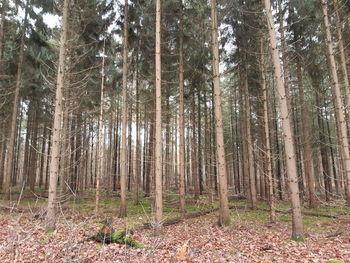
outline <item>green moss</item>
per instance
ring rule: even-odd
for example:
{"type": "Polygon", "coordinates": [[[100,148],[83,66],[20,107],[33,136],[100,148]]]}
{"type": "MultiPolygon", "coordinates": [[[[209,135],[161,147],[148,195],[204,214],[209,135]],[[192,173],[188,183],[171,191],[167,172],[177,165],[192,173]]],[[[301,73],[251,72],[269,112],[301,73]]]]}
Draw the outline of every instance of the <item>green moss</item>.
{"type": "Polygon", "coordinates": [[[343,261],[336,259],[331,259],[330,258],[329,263],[345,263],[343,261]]]}
{"type": "Polygon", "coordinates": [[[121,240],[126,235],[125,230],[117,230],[119,231],[114,231],[111,235],[111,239],[114,240],[121,240]]]}
{"type": "Polygon", "coordinates": [[[132,247],[139,248],[143,248],[144,246],[142,244],[135,241],[129,237],[124,237],[124,242],[125,244],[130,246],[132,247]]]}
{"type": "Polygon", "coordinates": [[[298,237],[294,237],[290,238],[294,241],[299,242],[304,242],[307,240],[305,238],[301,236],[296,236],[298,237]]]}
{"type": "Polygon", "coordinates": [[[53,235],[55,232],[55,230],[48,230],[46,233],[49,235],[53,235]]]}
{"type": "Polygon", "coordinates": [[[106,244],[110,243],[114,243],[125,244],[129,246],[139,248],[143,247],[143,245],[135,241],[126,235],[126,231],[124,230],[119,230],[115,231],[111,228],[108,226],[103,226],[100,230],[97,235],[93,236],[91,239],[101,243],[106,243],[106,244]]]}

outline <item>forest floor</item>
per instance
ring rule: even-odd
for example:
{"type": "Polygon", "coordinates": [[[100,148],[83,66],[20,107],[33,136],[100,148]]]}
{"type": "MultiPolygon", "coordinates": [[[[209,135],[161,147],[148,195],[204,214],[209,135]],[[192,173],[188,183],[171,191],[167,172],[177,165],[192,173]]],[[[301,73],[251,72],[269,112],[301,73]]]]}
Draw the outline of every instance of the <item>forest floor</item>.
{"type": "MultiPolygon", "coordinates": [[[[232,223],[230,226],[221,227],[217,226],[217,212],[189,219],[164,227],[160,235],[154,237],[153,230],[140,227],[145,223],[152,223],[152,212],[150,208],[150,199],[143,199],[139,205],[128,204],[128,217],[123,219],[117,218],[118,206],[118,198],[105,193],[102,197],[99,216],[94,216],[94,201],[92,193],[68,200],[59,210],[57,230],[53,232],[46,232],[44,226],[45,198],[24,198],[20,203],[0,202],[0,263],[13,262],[82,262],[86,263],[95,262],[238,262],[328,262],[333,263],[350,262],[350,209],[335,205],[305,211],[338,216],[334,218],[319,216],[303,216],[306,238],[298,241],[291,240],[291,215],[281,213],[277,213],[277,223],[269,224],[268,212],[264,211],[266,204],[262,202],[258,204],[259,210],[250,211],[243,201],[230,202],[232,223]],[[88,238],[97,233],[107,218],[115,229],[126,229],[129,236],[144,246],[143,248],[131,248],[122,244],[100,244],[88,238]]],[[[165,200],[164,214],[166,219],[178,217],[176,195],[169,195],[165,200]]],[[[191,213],[209,209],[211,207],[204,202],[188,204],[187,211],[191,213]]],[[[288,210],[288,203],[279,202],[277,207],[282,210],[288,210]]]]}

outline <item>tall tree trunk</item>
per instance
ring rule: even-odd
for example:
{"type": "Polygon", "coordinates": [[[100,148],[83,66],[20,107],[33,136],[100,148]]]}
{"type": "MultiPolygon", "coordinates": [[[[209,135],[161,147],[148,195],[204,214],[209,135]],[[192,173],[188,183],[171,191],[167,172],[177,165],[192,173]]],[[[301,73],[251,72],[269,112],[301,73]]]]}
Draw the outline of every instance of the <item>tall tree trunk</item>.
{"type": "Polygon", "coordinates": [[[126,190],[127,184],[126,186],[127,172],[127,143],[126,139],[127,125],[128,104],[127,106],[128,93],[127,89],[128,83],[128,32],[129,28],[128,23],[128,0],[126,0],[124,6],[124,18],[123,41],[123,68],[122,91],[123,104],[122,113],[122,122],[121,126],[122,126],[121,142],[120,165],[121,165],[120,170],[120,185],[121,189],[120,194],[121,198],[120,203],[119,217],[125,217],[127,213],[126,204],[126,190]]]}
{"type": "Polygon", "coordinates": [[[43,184],[44,178],[44,172],[45,160],[45,156],[47,137],[47,127],[45,122],[43,129],[42,141],[41,152],[40,163],[39,180],[39,188],[41,188],[43,184]]]}
{"type": "Polygon", "coordinates": [[[219,53],[218,32],[217,9],[217,0],[211,0],[211,13],[212,27],[211,31],[212,35],[212,43],[213,61],[212,59],[213,67],[213,78],[214,100],[215,124],[216,141],[217,161],[217,168],[219,179],[219,200],[220,204],[219,217],[219,225],[226,225],[230,223],[230,216],[228,204],[227,179],[226,165],[223,132],[223,123],[222,119],[221,98],[220,81],[219,60],[219,53]]]}
{"type": "Polygon", "coordinates": [[[263,94],[263,108],[264,112],[263,116],[264,122],[264,138],[265,154],[266,172],[266,176],[268,183],[268,193],[270,213],[270,221],[275,223],[276,219],[274,200],[273,185],[272,165],[271,156],[271,149],[269,131],[270,133],[269,121],[268,98],[268,92],[266,84],[265,75],[266,74],[265,70],[264,57],[263,38],[260,38],[260,66],[261,82],[261,86],[263,94]]]}
{"type": "MultiPolygon", "coordinates": [[[[1,69],[3,64],[2,57],[3,59],[4,45],[4,40],[5,34],[4,36],[5,21],[5,17],[7,6],[7,0],[2,0],[2,2],[0,14],[0,61],[1,69]]],[[[0,73],[2,73],[1,70],[0,73]]]]}
{"type": "Polygon", "coordinates": [[[180,21],[179,44],[179,141],[179,187],[179,205],[180,211],[183,215],[186,211],[185,194],[185,138],[184,115],[184,66],[183,43],[183,4],[182,0],[181,1],[181,6],[180,15],[181,13],[180,21]]]}
{"type": "Polygon", "coordinates": [[[256,209],[257,196],[256,185],[254,164],[253,145],[253,141],[251,133],[251,118],[250,103],[248,83],[248,76],[246,68],[244,68],[243,78],[244,98],[245,112],[244,110],[245,116],[244,121],[245,127],[246,125],[245,130],[246,133],[244,135],[246,142],[248,162],[249,185],[248,190],[249,188],[250,199],[250,203],[251,209],[256,209]]]}
{"type": "Polygon", "coordinates": [[[158,233],[160,226],[162,218],[163,212],[162,187],[162,117],[161,119],[162,114],[161,101],[162,101],[161,90],[161,34],[161,0],[156,0],[156,39],[155,48],[156,80],[156,96],[155,103],[156,101],[155,122],[155,213],[156,233],[158,233]]]}
{"type": "Polygon", "coordinates": [[[197,106],[197,146],[198,144],[197,153],[197,173],[199,188],[199,194],[202,195],[203,193],[203,187],[202,168],[202,153],[201,133],[201,100],[200,89],[198,86],[196,90],[198,103],[197,106]]]}
{"type": "Polygon", "coordinates": [[[38,111],[38,106],[36,102],[34,106],[35,107],[36,107],[33,118],[33,123],[32,127],[33,131],[33,135],[31,139],[30,153],[30,157],[29,166],[30,168],[28,176],[29,186],[31,191],[34,192],[35,189],[37,164],[37,145],[38,125],[38,116],[39,112],[38,111]]]}
{"type": "Polygon", "coordinates": [[[103,141],[104,133],[104,95],[105,67],[105,39],[104,39],[102,55],[101,76],[100,100],[99,118],[98,127],[98,136],[97,140],[98,146],[98,152],[97,150],[98,156],[97,170],[96,179],[96,184],[95,207],[95,214],[98,215],[99,209],[99,199],[100,183],[102,175],[103,175],[104,167],[103,163],[104,159],[104,145],[103,141]]]}
{"type": "Polygon", "coordinates": [[[198,173],[197,144],[196,122],[196,115],[195,94],[195,90],[193,87],[192,92],[192,101],[191,118],[192,118],[191,122],[192,126],[191,127],[192,131],[191,150],[191,167],[192,181],[194,192],[194,200],[199,200],[199,186],[198,173]]]}
{"type": "Polygon", "coordinates": [[[309,207],[313,209],[316,205],[315,186],[314,170],[313,163],[312,149],[310,131],[309,124],[309,117],[308,119],[309,114],[305,104],[305,97],[303,84],[301,63],[298,51],[299,49],[297,42],[296,41],[296,46],[297,56],[296,60],[297,74],[297,84],[299,91],[299,96],[301,116],[302,136],[302,143],[304,156],[303,157],[304,168],[308,184],[309,198],[309,207]]]}
{"type": "Polygon", "coordinates": [[[54,115],[54,121],[52,131],[52,139],[50,163],[50,176],[48,200],[48,205],[46,219],[46,230],[54,230],[56,227],[56,208],[55,210],[57,199],[56,201],[57,189],[57,182],[59,171],[59,164],[60,142],[61,125],[62,105],[62,90],[64,86],[65,74],[66,49],[68,26],[68,20],[69,0],[64,0],[63,12],[62,27],[60,39],[59,59],[58,64],[58,70],[56,90],[55,106],[54,115]]]}
{"type": "MultiPolygon", "coordinates": [[[[139,202],[139,195],[141,179],[141,145],[140,132],[141,128],[140,113],[140,97],[139,76],[139,48],[141,47],[138,47],[137,57],[136,68],[136,108],[135,112],[136,118],[136,135],[135,156],[135,185],[134,189],[135,197],[134,204],[138,204],[139,202]]],[[[140,46],[140,41],[139,44],[140,46]]]]}
{"type": "Polygon", "coordinates": [[[283,81],[283,74],[279,57],[280,53],[276,39],[276,33],[274,29],[274,24],[273,20],[270,0],[264,0],[266,13],[267,23],[269,31],[271,52],[274,68],[274,72],[277,90],[276,96],[279,101],[279,104],[281,113],[281,117],[285,150],[288,181],[292,206],[292,238],[303,237],[303,226],[300,203],[296,158],[290,118],[287,99],[283,81]]]}
{"type": "Polygon", "coordinates": [[[350,161],[349,144],[348,140],[346,122],[343,110],[343,104],[341,96],[340,87],[337,72],[332,39],[330,26],[328,16],[328,9],[327,0],[321,0],[322,4],[322,8],[324,21],[325,34],[328,50],[328,59],[330,63],[330,68],[333,85],[332,86],[332,94],[334,103],[336,120],[340,138],[339,137],[340,145],[340,150],[343,163],[344,167],[343,167],[345,175],[346,185],[346,190],[345,194],[347,203],[350,204],[350,161]]]}
{"type": "Polygon", "coordinates": [[[3,181],[3,189],[5,194],[5,198],[8,199],[10,198],[10,192],[11,180],[13,169],[14,155],[14,151],[16,136],[17,115],[19,107],[19,101],[20,91],[22,83],[22,74],[24,62],[24,54],[25,36],[27,25],[28,18],[29,0],[27,0],[25,8],[25,15],[23,25],[21,31],[21,38],[19,50],[19,57],[17,70],[16,83],[15,87],[12,107],[11,116],[11,120],[9,128],[9,133],[10,137],[7,143],[7,156],[6,161],[7,159],[3,181]]]}

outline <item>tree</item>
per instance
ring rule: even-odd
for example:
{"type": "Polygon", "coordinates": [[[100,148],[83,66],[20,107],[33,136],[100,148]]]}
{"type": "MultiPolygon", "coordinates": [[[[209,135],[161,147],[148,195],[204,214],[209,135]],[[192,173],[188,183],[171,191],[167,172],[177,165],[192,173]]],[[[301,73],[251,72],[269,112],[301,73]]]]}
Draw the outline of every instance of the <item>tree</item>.
{"type": "Polygon", "coordinates": [[[216,143],[217,165],[217,170],[219,178],[219,200],[220,204],[219,215],[219,225],[226,225],[230,224],[230,216],[228,204],[227,182],[226,159],[224,146],[223,123],[222,119],[221,98],[220,82],[219,59],[218,29],[217,12],[217,0],[211,0],[211,15],[212,23],[211,21],[212,45],[212,50],[213,58],[212,62],[213,76],[213,82],[215,125],[216,143]]]}
{"type": "Polygon", "coordinates": [[[125,217],[127,212],[126,209],[126,189],[127,167],[127,143],[126,139],[127,125],[127,116],[128,110],[127,104],[128,94],[127,90],[128,78],[128,29],[129,31],[128,22],[128,0],[126,0],[124,8],[124,17],[123,40],[123,69],[122,92],[123,101],[122,120],[122,126],[121,145],[120,166],[121,164],[120,178],[121,196],[119,216],[121,217],[125,217]]]}
{"type": "Polygon", "coordinates": [[[162,101],[161,90],[162,85],[161,80],[161,0],[156,0],[156,32],[155,53],[156,75],[155,73],[156,79],[155,81],[156,85],[156,95],[155,127],[155,213],[156,233],[159,232],[161,224],[163,212],[162,187],[162,117],[161,119],[162,114],[161,101],[162,101]]]}
{"type": "Polygon", "coordinates": [[[105,78],[105,49],[106,41],[104,38],[103,43],[102,61],[101,70],[101,80],[100,101],[99,121],[98,126],[99,124],[98,135],[98,162],[97,166],[96,183],[96,192],[95,207],[95,211],[96,215],[98,214],[99,206],[99,199],[100,181],[103,174],[103,170],[104,153],[103,145],[104,137],[104,93],[105,86],[104,88],[105,78]]]}
{"type": "Polygon", "coordinates": [[[54,117],[54,121],[52,131],[52,142],[51,146],[50,167],[49,188],[48,203],[46,219],[46,230],[54,230],[56,227],[56,213],[55,209],[57,200],[56,201],[57,191],[57,183],[59,172],[60,135],[61,131],[62,107],[62,90],[64,86],[65,76],[66,47],[67,41],[68,26],[69,4],[70,0],[64,0],[62,24],[60,36],[60,44],[58,64],[58,68],[56,90],[55,104],[54,117]]]}
{"type": "Polygon", "coordinates": [[[264,0],[267,23],[269,32],[271,53],[274,70],[274,75],[276,82],[276,89],[277,87],[276,97],[279,103],[283,133],[284,133],[283,137],[285,150],[288,182],[292,207],[292,238],[303,237],[303,226],[300,203],[297,169],[296,158],[296,153],[294,147],[294,140],[292,134],[291,120],[290,119],[288,103],[284,86],[283,75],[281,67],[281,63],[279,57],[280,52],[277,44],[272,13],[270,0],[264,0]]]}
{"type": "Polygon", "coordinates": [[[180,20],[179,43],[179,138],[179,180],[180,187],[179,185],[180,211],[183,215],[186,211],[185,196],[185,139],[184,116],[184,67],[183,44],[183,4],[181,0],[180,13],[180,20]]]}

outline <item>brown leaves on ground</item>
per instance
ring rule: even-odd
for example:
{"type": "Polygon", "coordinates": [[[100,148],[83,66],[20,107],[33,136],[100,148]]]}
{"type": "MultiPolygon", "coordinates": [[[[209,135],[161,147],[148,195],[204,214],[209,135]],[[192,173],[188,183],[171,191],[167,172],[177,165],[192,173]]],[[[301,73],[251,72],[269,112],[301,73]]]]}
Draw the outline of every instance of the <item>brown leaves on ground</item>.
{"type": "MultiPolygon", "coordinates": [[[[89,235],[96,233],[101,226],[98,218],[85,217],[78,214],[70,213],[70,219],[60,217],[58,228],[55,233],[46,233],[41,219],[36,219],[30,214],[24,214],[14,213],[6,215],[0,215],[0,262],[4,263],[11,262],[79,262],[83,263],[102,262],[218,262],[265,262],[327,262],[331,259],[337,259],[346,262],[350,262],[350,243],[349,236],[350,222],[330,219],[316,226],[318,232],[310,226],[305,229],[308,234],[305,242],[298,242],[290,240],[290,222],[279,222],[273,226],[260,221],[235,221],[230,227],[219,227],[215,225],[217,219],[215,213],[193,219],[189,219],[182,223],[163,228],[163,234],[156,237],[152,236],[152,230],[140,230],[129,236],[146,246],[143,248],[134,249],[118,244],[102,245],[88,239],[89,235]],[[315,233],[330,233],[340,231],[342,235],[327,238],[322,235],[315,235],[315,233]]],[[[125,225],[125,221],[116,217],[112,221],[112,226],[117,228],[125,225]]]]}

